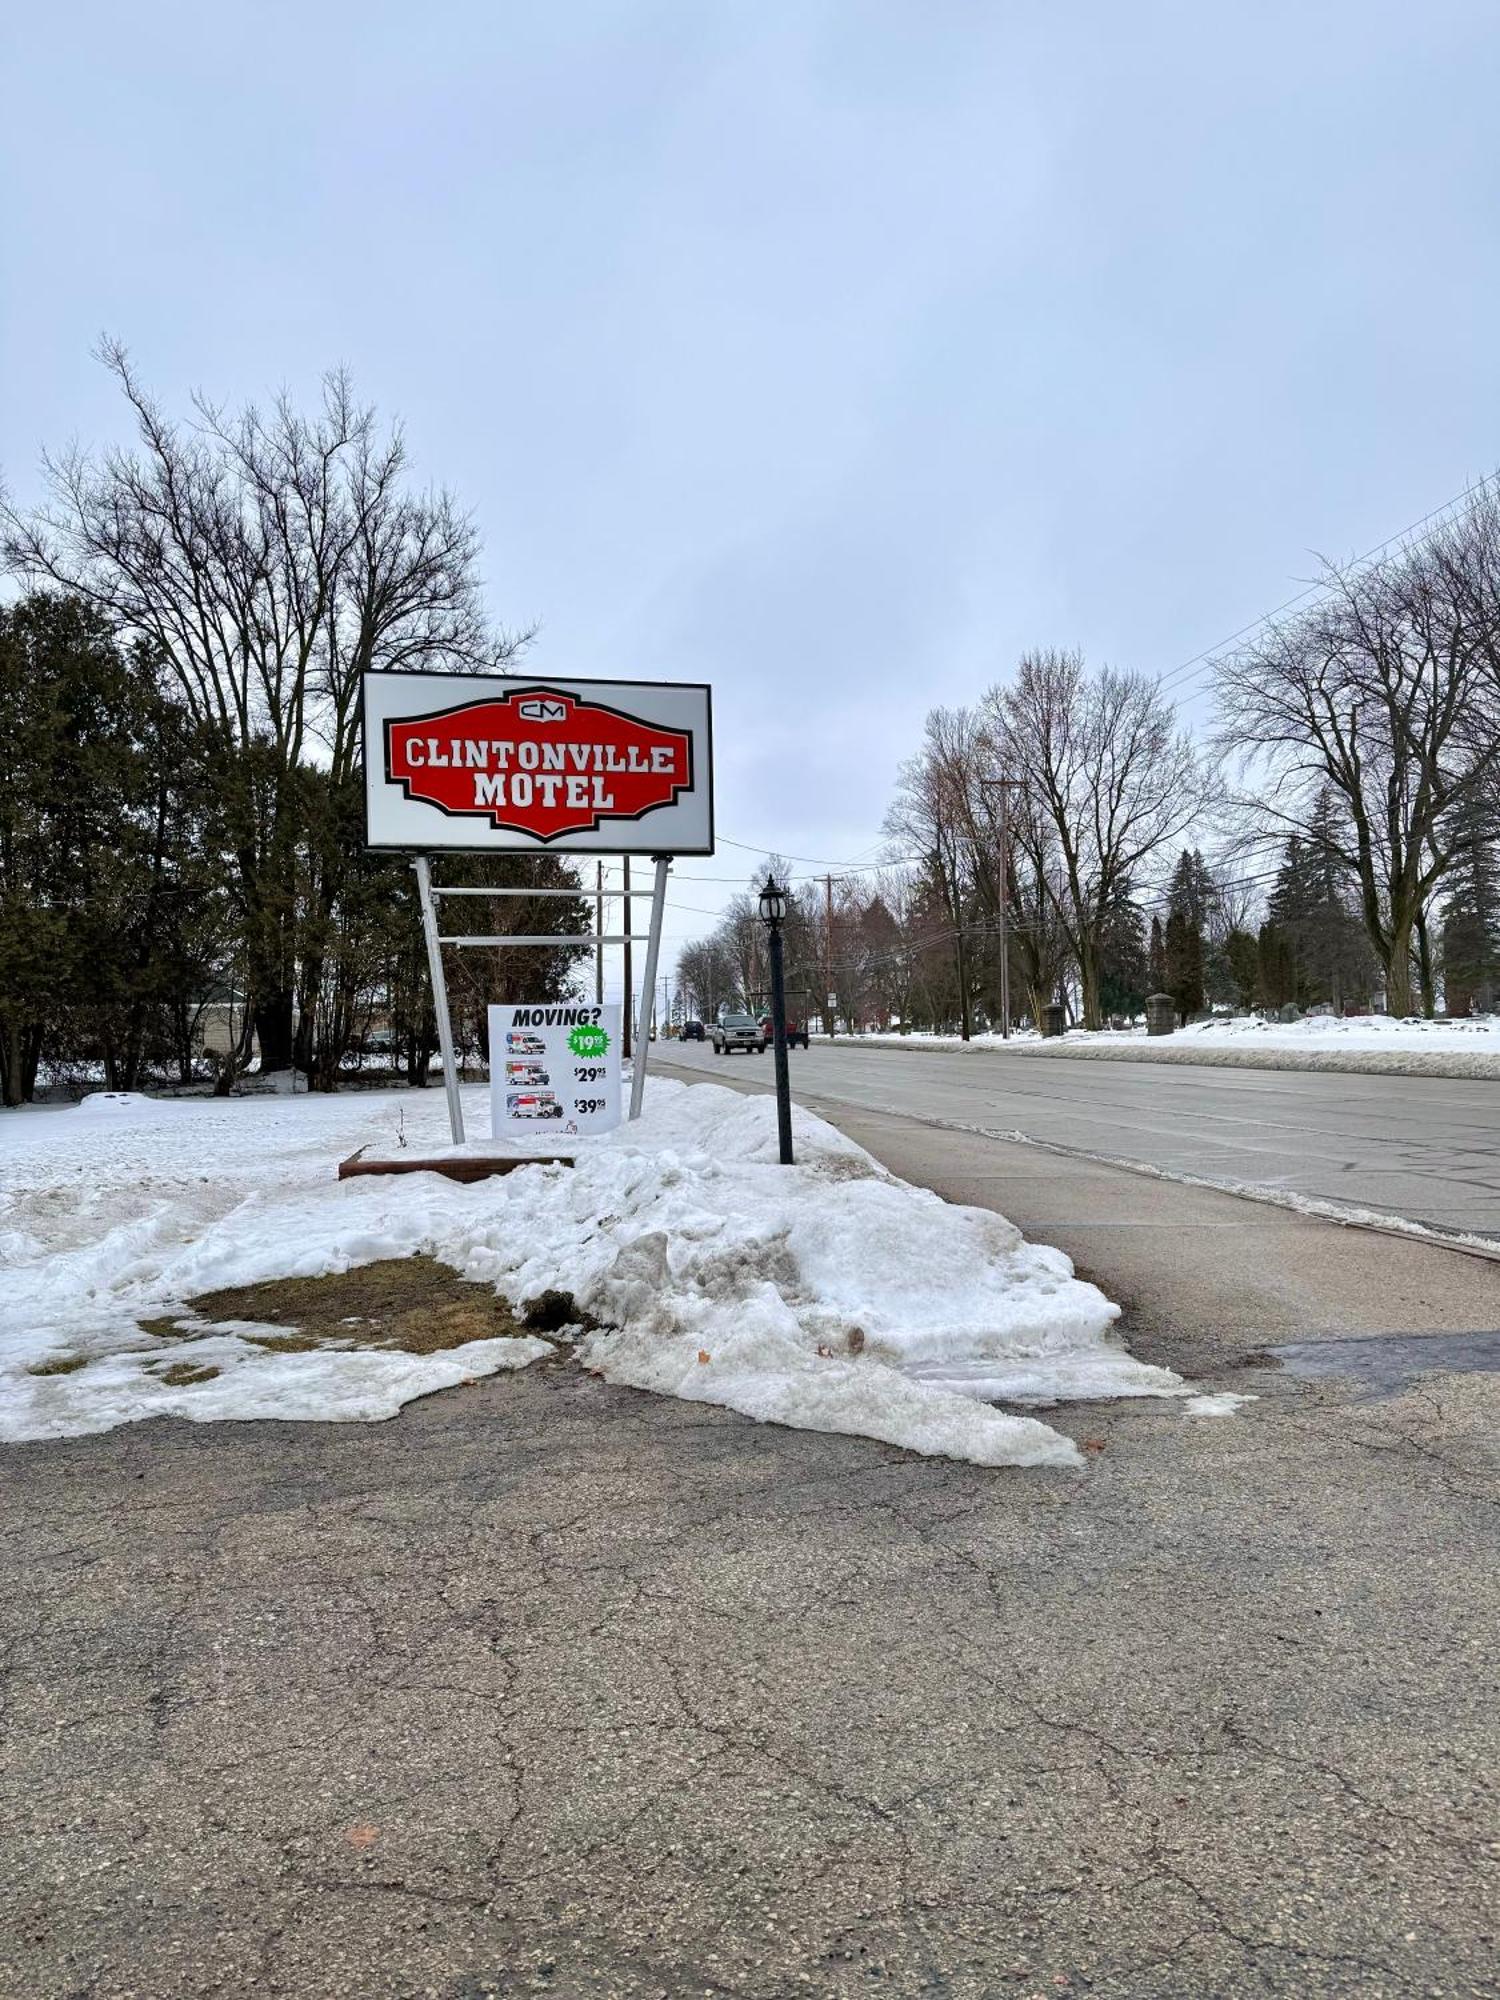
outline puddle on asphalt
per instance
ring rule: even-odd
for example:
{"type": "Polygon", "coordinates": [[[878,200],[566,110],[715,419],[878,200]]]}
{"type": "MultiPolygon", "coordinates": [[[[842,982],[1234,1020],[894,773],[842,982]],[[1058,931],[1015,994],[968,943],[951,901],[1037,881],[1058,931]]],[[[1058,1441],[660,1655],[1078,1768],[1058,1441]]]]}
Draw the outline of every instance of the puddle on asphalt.
{"type": "Polygon", "coordinates": [[[1341,1378],[1358,1382],[1368,1393],[1376,1396],[1397,1394],[1422,1375],[1436,1372],[1459,1373],[1500,1372],[1500,1330],[1462,1333],[1422,1335],[1401,1334],[1376,1335],[1283,1344],[1261,1350],[1294,1376],[1306,1379],[1341,1378]]]}

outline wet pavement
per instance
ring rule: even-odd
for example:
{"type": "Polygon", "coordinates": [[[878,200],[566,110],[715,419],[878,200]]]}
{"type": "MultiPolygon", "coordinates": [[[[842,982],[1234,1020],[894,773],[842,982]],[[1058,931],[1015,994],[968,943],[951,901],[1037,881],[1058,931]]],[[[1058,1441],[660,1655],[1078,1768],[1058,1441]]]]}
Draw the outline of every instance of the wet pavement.
{"type": "Polygon", "coordinates": [[[1301,1380],[1344,1379],[1377,1396],[1394,1396],[1424,1377],[1448,1374],[1500,1374],[1500,1330],[1474,1333],[1372,1334],[1353,1339],[1329,1339],[1278,1344],[1265,1351],[1276,1363],[1301,1380]]]}

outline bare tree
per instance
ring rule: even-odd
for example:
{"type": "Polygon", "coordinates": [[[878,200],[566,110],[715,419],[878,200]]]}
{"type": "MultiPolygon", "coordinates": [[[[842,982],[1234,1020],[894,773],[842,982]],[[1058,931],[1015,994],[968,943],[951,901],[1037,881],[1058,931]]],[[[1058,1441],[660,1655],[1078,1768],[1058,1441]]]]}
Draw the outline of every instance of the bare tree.
{"type": "Polygon", "coordinates": [[[495,668],[520,642],[486,631],[476,582],[477,535],[446,494],[406,492],[406,448],[399,429],[384,432],[341,372],[327,377],[318,413],[304,417],[283,394],[265,414],[252,405],[233,417],[200,397],[186,427],[171,422],[141,386],[121,345],[110,341],[101,352],[135,414],[137,447],[94,458],[76,450],[45,461],[51,501],[30,516],[0,503],[3,557],[12,572],[65,587],[88,600],[163,663],[208,751],[239,892],[253,1014],[265,1069],[291,1062],[298,962],[305,1003],[320,990],[323,953],[348,844],[308,845],[307,776],[314,769],[335,792],[350,782],[359,756],[358,678],[366,668],[495,668]]]}
{"type": "Polygon", "coordinates": [[[1176,725],[1174,713],[1153,679],[1106,668],[1091,673],[1078,652],[1047,650],[1023,656],[1014,683],[990,690],[982,703],[988,734],[1008,774],[1021,780],[1026,804],[1017,816],[1019,845],[1027,852],[1038,893],[1051,904],[1077,966],[1084,1026],[1100,1027],[1100,940],[1111,906],[1150,873],[1152,863],[1202,815],[1215,795],[1214,775],[1176,725]]]}
{"type": "Polygon", "coordinates": [[[967,932],[971,908],[974,855],[973,789],[980,762],[979,732],[973,714],[966,710],[934,709],[926,719],[922,749],[901,767],[896,796],[885,819],[885,831],[916,855],[948,923],[962,1038],[971,1038],[973,1021],[971,950],[967,932]]]}
{"type": "Polygon", "coordinates": [[[1357,885],[1363,924],[1384,972],[1387,1007],[1396,1015],[1413,1011],[1413,955],[1419,960],[1424,1008],[1433,1009],[1433,979],[1426,920],[1433,893],[1452,864],[1464,811],[1492,797],[1500,765],[1500,509],[1486,496],[1437,534],[1378,567],[1352,571],[1328,567],[1328,595],[1301,617],[1266,629],[1246,649],[1216,664],[1220,741],[1260,783],[1249,804],[1270,836],[1315,839],[1357,885]],[[1340,810],[1315,826],[1326,787],[1340,810]]]}

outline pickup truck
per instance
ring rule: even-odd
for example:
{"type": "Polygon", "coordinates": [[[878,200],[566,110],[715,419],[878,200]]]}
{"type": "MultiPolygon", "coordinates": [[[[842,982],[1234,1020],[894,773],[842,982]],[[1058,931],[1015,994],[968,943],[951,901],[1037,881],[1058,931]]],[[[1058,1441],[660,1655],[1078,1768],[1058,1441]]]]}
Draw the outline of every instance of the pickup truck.
{"type": "MultiPolygon", "coordinates": [[[[810,1046],[806,1022],[788,1015],[785,1024],[786,1041],[789,1049],[800,1046],[805,1049],[810,1046]]],[[[759,1024],[764,1045],[769,1047],[774,1039],[772,1016],[767,1012],[761,1016],[759,1024]]]]}
{"type": "Polygon", "coordinates": [[[763,1053],[766,1045],[759,1023],[747,1013],[727,1013],[714,1024],[712,1032],[712,1044],[716,1054],[726,1056],[732,1051],[763,1053]]]}

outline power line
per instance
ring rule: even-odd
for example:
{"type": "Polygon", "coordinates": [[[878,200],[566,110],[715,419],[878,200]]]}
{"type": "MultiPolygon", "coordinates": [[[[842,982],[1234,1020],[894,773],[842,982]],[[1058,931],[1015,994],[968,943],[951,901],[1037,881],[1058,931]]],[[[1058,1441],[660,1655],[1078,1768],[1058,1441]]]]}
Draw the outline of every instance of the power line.
{"type": "MultiPolygon", "coordinates": [[[[1207,662],[1240,639],[1260,629],[1275,618],[1315,595],[1326,593],[1333,586],[1325,580],[1316,581],[1264,614],[1159,677],[1158,686],[1163,692],[1194,667],[1207,662]]],[[[1472,484],[1407,527],[1387,537],[1354,561],[1353,568],[1369,562],[1391,547],[1480,494],[1500,477],[1498,471],[1472,484]]],[[[1435,528],[1424,540],[1430,540],[1439,530],[1435,528]]]]}
{"type": "Polygon", "coordinates": [[[716,834],[716,842],[741,849],[750,853],[767,857],[777,853],[779,858],[810,863],[820,868],[846,870],[853,873],[863,872],[886,864],[879,862],[861,865],[857,857],[853,862],[831,861],[824,857],[813,857],[782,852],[770,845],[746,843],[721,834],[716,834]]]}

